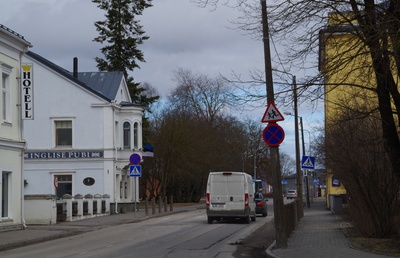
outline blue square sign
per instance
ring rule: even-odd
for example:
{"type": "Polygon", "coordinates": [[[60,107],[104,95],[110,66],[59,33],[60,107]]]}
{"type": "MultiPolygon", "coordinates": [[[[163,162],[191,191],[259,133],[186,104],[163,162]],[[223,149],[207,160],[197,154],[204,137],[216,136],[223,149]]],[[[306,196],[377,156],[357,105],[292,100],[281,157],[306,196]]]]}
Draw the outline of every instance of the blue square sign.
{"type": "Polygon", "coordinates": [[[133,177],[141,177],[141,166],[139,165],[132,165],[129,167],[130,171],[130,176],[133,177]]]}
{"type": "Polygon", "coordinates": [[[301,168],[304,169],[315,169],[315,157],[309,156],[303,156],[302,159],[301,166],[302,164],[301,168]]]}

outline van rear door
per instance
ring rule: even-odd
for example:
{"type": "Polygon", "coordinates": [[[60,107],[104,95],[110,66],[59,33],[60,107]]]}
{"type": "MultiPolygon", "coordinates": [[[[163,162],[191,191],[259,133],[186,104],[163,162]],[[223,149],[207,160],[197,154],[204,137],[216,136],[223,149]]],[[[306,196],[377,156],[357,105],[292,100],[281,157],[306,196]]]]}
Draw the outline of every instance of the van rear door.
{"type": "Polygon", "coordinates": [[[210,209],[236,210],[244,210],[245,194],[245,187],[244,183],[246,182],[243,174],[240,174],[228,172],[218,173],[212,175],[212,178],[209,191],[211,193],[210,198],[210,209]]]}

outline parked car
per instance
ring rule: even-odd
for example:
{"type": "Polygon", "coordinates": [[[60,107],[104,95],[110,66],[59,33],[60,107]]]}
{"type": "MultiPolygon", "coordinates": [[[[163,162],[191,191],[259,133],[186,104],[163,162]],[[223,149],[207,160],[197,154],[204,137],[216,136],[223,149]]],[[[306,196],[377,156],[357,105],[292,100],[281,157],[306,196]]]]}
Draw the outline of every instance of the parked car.
{"type": "Polygon", "coordinates": [[[287,195],[286,193],[286,198],[289,199],[295,198],[294,199],[298,197],[297,194],[297,190],[288,190],[287,195]]]}
{"type": "Polygon", "coordinates": [[[256,205],[256,214],[260,214],[264,217],[268,216],[267,215],[267,201],[268,201],[263,195],[261,192],[259,192],[255,194],[255,200],[254,198],[256,205]]]}

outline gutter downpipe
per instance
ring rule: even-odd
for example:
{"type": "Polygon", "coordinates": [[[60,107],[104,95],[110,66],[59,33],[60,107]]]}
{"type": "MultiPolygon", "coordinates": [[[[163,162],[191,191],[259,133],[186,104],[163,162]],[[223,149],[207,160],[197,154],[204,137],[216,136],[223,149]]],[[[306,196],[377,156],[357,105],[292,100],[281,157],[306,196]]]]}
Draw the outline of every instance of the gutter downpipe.
{"type": "Polygon", "coordinates": [[[115,210],[115,214],[118,214],[118,206],[117,195],[116,176],[116,166],[118,159],[118,146],[117,148],[116,143],[115,120],[115,103],[116,102],[112,101],[113,115],[112,128],[113,126],[113,144],[115,152],[115,156],[113,167],[113,182],[114,194],[115,210]]]}
{"type": "Polygon", "coordinates": [[[23,132],[24,130],[22,118],[22,110],[21,106],[22,104],[21,100],[22,96],[22,91],[20,83],[21,83],[21,74],[22,58],[24,54],[24,53],[28,51],[26,48],[24,52],[20,52],[18,74],[16,78],[18,81],[17,86],[19,99],[18,97],[18,102],[17,106],[19,107],[19,115],[18,122],[20,125],[20,138],[22,143],[23,141],[23,146],[20,151],[21,151],[21,178],[20,182],[21,192],[20,202],[21,218],[21,222],[23,229],[27,228],[26,223],[24,216],[24,154],[26,147],[26,142],[23,138],[24,134],[23,132]]]}

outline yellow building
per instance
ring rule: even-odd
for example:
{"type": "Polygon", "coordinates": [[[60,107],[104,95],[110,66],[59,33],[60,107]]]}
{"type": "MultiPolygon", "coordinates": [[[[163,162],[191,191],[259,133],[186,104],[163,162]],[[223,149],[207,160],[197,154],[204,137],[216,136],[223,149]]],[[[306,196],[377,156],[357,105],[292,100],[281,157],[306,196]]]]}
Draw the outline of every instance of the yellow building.
{"type": "MultiPolygon", "coordinates": [[[[331,14],[328,18],[328,26],[320,32],[319,69],[324,76],[325,92],[325,118],[326,140],[329,135],[329,130],[334,122],[346,111],[357,111],[362,110],[370,115],[379,117],[378,111],[378,101],[376,91],[376,82],[369,50],[361,40],[359,36],[355,32],[358,25],[354,22],[348,22],[352,18],[344,22],[344,18],[335,14],[331,14]]],[[[346,190],[339,178],[327,163],[327,182],[326,186],[327,202],[328,208],[332,208],[333,197],[342,196],[346,194],[346,190]]]]}

